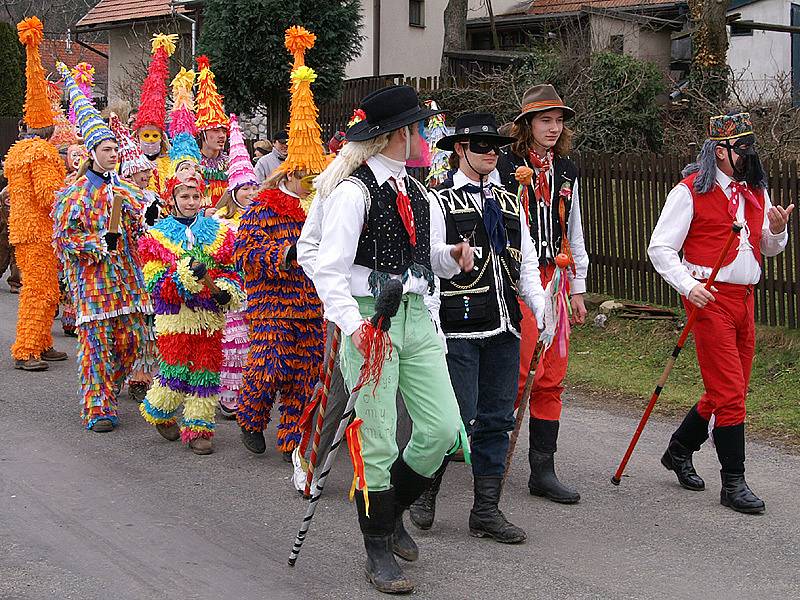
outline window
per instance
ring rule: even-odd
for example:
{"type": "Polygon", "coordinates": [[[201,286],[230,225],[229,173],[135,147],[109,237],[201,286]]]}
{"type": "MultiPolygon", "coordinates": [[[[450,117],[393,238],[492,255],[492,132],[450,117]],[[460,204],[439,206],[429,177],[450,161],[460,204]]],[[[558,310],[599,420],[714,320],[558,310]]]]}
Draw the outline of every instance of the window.
{"type": "Polygon", "coordinates": [[[624,35],[611,35],[610,38],[608,50],[613,53],[619,54],[623,54],[624,50],[624,35]]]}
{"type": "Polygon", "coordinates": [[[409,0],[409,26],[416,27],[425,27],[425,0],[409,0]]]}

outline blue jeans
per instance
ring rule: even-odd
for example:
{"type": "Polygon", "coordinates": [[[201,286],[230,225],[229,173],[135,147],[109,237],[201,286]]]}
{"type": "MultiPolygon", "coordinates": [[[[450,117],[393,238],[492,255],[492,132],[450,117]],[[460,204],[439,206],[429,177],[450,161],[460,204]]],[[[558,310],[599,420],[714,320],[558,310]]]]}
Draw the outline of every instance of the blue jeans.
{"type": "Polygon", "coordinates": [[[520,340],[511,333],[502,333],[483,339],[448,339],[447,363],[450,377],[467,433],[471,436],[472,467],[474,476],[500,476],[504,475],[505,459],[509,444],[509,433],[514,428],[514,405],[517,391],[520,345],[520,340]]]}

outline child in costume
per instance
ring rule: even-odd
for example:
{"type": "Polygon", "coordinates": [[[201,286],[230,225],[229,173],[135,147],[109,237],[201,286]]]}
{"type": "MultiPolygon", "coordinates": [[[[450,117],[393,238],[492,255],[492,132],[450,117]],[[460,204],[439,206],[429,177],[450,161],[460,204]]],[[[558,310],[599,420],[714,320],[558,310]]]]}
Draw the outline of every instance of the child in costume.
{"type": "MultiPolygon", "coordinates": [[[[243,212],[250,206],[258,191],[257,180],[236,117],[233,113],[230,117],[230,156],[228,170],[228,191],[222,197],[213,217],[227,224],[236,234],[243,212]]],[[[248,326],[245,315],[245,305],[238,310],[227,312],[225,329],[223,335],[223,352],[224,356],[221,375],[220,413],[226,418],[236,418],[237,397],[241,386],[243,368],[246,361],[249,348],[248,326]]]]}
{"type": "Polygon", "coordinates": [[[58,264],[51,245],[53,222],[51,214],[56,191],[63,187],[66,173],[63,163],[55,146],[47,141],[53,133],[54,120],[47,93],[47,87],[41,62],[39,47],[43,38],[43,26],[37,16],[18,23],[19,38],[26,48],[26,78],[27,82],[24,120],[32,137],[16,142],[5,157],[5,175],[8,180],[9,206],[9,242],[14,245],[17,264],[25,284],[22,288],[19,301],[16,338],[11,350],[15,363],[15,368],[27,371],[48,370],[48,361],[66,360],[67,354],[53,350],[51,330],[59,300],[58,264]]]}
{"type": "MultiPolygon", "coordinates": [[[[292,72],[292,92],[288,156],[282,167],[265,182],[267,189],[260,193],[252,207],[244,213],[237,237],[235,255],[237,264],[244,275],[248,298],[247,315],[250,326],[251,347],[244,373],[236,419],[242,429],[242,441],[251,452],[262,453],[267,449],[263,433],[270,419],[270,414],[276,395],[280,394],[280,423],[277,431],[278,449],[297,466],[300,461],[296,450],[301,440],[300,418],[318,379],[323,354],[323,328],[321,304],[311,281],[296,261],[297,253],[296,244],[306,217],[303,199],[309,195],[308,176],[321,172],[325,165],[319,127],[315,119],[317,113],[310,87],[316,76],[309,67],[300,66],[292,72]]],[[[305,478],[292,477],[298,491],[305,487],[305,478]]],[[[287,47],[293,38],[287,32],[287,47]]]]}
{"type": "MultiPolygon", "coordinates": [[[[129,131],[116,114],[112,112],[109,118],[109,125],[119,144],[120,173],[123,179],[135,185],[143,195],[143,217],[148,227],[152,226],[159,215],[160,202],[155,193],[147,188],[156,165],[144,155],[139,146],[132,138],[129,131]]],[[[150,301],[143,311],[145,321],[142,339],[134,366],[128,381],[129,394],[133,401],[142,402],[152,382],[157,366],[157,351],[155,341],[154,318],[150,301]]]]}
{"type": "Polygon", "coordinates": [[[197,107],[196,128],[199,135],[199,143],[202,156],[201,169],[206,187],[206,196],[204,200],[204,208],[215,207],[227,188],[228,155],[223,151],[228,133],[228,118],[222,103],[222,96],[218,93],[214,74],[211,70],[208,57],[200,55],[197,59],[198,70],[197,107]]]}
{"type": "Polygon", "coordinates": [[[204,183],[199,171],[200,154],[194,139],[187,131],[178,131],[174,138],[171,152],[172,164],[166,188],[172,202],[173,214],[158,222],[140,242],[146,282],[154,302],[156,339],[160,358],[159,371],[140,409],[141,414],[170,442],[181,438],[198,456],[213,453],[214,417],[219,395],[222,360],[222,336],[225,323],[224,310],[236,310],[244,299],[241,278],[233,267],[233,251],[234,233],[223,223],[200,214],[204,183]],[[176,413],[182,404],[185,410],[179,426],[176,413]]]}
{"type": "Polygon", "coordinates": [[[91,157],[86,172],[71,185],[58,194],[54,210],[54,244],[59,258],[63,262],[69,288],[76,302],[82,414],[86,427],[95,432],[109,432],[118,424],[116,397],[129,374],[137,354],[144,322],[143,313],[148,303],[136,248],[136,239],[143,233],[142,196],[138,188],[119,179],[116,170],[118,146],[114,135],[80,90],[64,64],[59,62],[56,66],[62,76],[83,138],[91,157]],[[112,216],[115,206],[121,211],[117,232],[112,216]]]}

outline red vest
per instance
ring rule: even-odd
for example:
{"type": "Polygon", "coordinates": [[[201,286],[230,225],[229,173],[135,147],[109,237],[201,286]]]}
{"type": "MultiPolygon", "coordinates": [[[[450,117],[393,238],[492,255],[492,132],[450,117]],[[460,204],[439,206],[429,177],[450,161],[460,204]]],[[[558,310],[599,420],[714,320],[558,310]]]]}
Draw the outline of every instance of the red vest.
{"type": "MultiPolygon", "coordinates": [[[[693,202],[693,218],[683,246],[684,258],[695,266],[713,267],[729,235],[733,221],[728,212],[728,199],[719,184],[715,183],[711,191],[704,193],[697,193],[693,186],[697,174],[693,173],[680,182],[687,186],[691,193],[693,202]]],[[[756,258],[761,264],[761,253],[760,246],[764,216],[764,190],[754,188],[753,193],[761,205],[760,209],[742,198],[745,205],[745,217],[750,231],[749,240],[756,258]]],[[[723,266],[727,266],[734,261],[738,253],[738,243],[734,242],[723,262],[723,266]]]]}

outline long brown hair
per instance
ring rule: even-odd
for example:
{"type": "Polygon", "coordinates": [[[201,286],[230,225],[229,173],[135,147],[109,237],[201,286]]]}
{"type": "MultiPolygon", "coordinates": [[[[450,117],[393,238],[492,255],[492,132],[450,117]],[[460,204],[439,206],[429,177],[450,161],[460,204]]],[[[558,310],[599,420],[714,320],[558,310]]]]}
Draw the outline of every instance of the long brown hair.
{"type": "MultiPolygon", "coordinates": [[[[523,117],[514,123],[510,134],[518,139],[511,145],[511,149],[514,154],[521,157],[527,157],[529,150],[533,147],[534,139],[532,131],[531,122],[534,113],[523,117]]],[[[554,155],[563,158],[568,157],[572,149],[572,140],[574,132],[565,125],[562,132],[553,148],[554,155]]]]}

